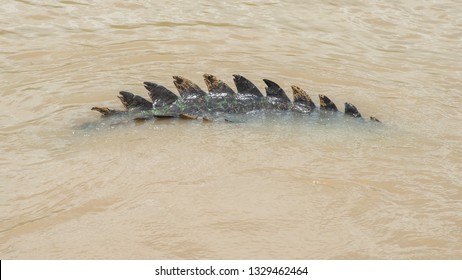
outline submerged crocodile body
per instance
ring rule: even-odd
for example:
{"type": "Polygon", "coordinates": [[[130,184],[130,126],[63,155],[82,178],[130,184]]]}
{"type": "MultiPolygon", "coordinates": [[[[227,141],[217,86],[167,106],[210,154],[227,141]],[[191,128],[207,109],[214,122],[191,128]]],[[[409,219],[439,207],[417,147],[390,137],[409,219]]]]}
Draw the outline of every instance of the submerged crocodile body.
{"type": "MultiPolygon", "coordinates": [[[[175,94],[163,86],[150,82],[144,83],[152,102],[142,97],[126,91],[121,91],[118,97],[124,106],[126,110],[117,110],[104,107],[93,107],[92,110],[98,111],[104,116],[126,116],[133,119],[146,119],[171,117],[211,120],[232,115],[241,115],[256,111],[282,111],[308,115],[315,113],[328,114],[341,114],[336,106],[326,95],[319,95],[320,104],[318,108],[305,91],[297,86],[292,86],[293,96],[292,102],[282,88],[273,81],[263,79],[266,85],[266,96],[251,82],[243,76],[233,74],[237,92],[213,75],[203,74],[208,92],[203,91],[200,87],[184,77],[173,76],[174,84],[181,96],[175,94]]],[[[346,102],[345,106],[344,115],[359,119],[363,119],[361,114],[353,104],[346,102]]],[[[371,116],[370,120],[374,122],[381,122],[376,118],[371,116]]]]}

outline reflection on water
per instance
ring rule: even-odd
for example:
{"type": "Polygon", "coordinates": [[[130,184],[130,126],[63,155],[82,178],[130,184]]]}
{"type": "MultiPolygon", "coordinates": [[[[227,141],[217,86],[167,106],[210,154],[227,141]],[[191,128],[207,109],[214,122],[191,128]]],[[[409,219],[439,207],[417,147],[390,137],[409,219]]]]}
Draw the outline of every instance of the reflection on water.
{"type": "Polygon", "coordinates": [[[239,1],[222,3],[217,1],[107,1],[97,4],[87,1],[9,1],[1,5],[0,38],[1,116],[0,251],[2,258],[206,258],[210,259],[237,258],[355,259],[372,258],[384,259],[462,258],[462,166],[461,95],[462,8],[457,1],[420,2],[345,1],[341,3],[321,1],[239,1]],[[261,116],[234,122],[209,122],[166,119],[136,123],[100,119],[90,108],[95,105],[122,108],[115,96],[120,89],[145,95],[142,81],[153,81],[174,90],[171,75],[183,75],[204,87],[202,73],[212,73],[232,85],[232,74],[243,74],[263,90],[263,78],[273,79],[288,92],[293,84],[303,87],[312,97],[326,93],[335,103],[352,102],[366,116],[374,115],[384,122],[382,127],[340,119],[326,121],[321,119],[261,116]]]}

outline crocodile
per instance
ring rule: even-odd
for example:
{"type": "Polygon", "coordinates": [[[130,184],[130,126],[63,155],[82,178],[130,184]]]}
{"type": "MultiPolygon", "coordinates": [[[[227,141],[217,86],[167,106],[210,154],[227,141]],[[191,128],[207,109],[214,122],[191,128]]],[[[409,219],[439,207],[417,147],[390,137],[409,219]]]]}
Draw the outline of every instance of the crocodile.
{"type": "MultiPolygon", "coordinates": [[[[204,74],[204,79],[208,92],[203,90],[189,79],[179,76],[173,76],[173,82],[180,95],[177,95],[162,85],[151,82],[144,82],[144,86],[148,92],[151,101],[127,91],[120,91],[118,97],[126,110],[121,110],[95,106],[90,109],[100,112],[103,117],[124,116],[134,120],[145,120],[153,118],[178,118],[212,120],[219,118],[227,120],[229,115],[243,115],[257,111],[268,111],[291,112],[295,114],[310,115],[314,113],[331,116],[342,114],[332,100],[325,95],[319,93],[319,108],[315,104],[307,93],[301,88],[295,85],[291,87],[293,94],[293,102],[277,83],[264,78],[266,96],[248,79],[240,75],[233,75],[233,80],[236,87],[236,91],[214,75],[204,74]]],[[[353,104],[345,102],[343,115],[360,120],[364,120],[363,116],[353,104]]],[[[371,116],[370,121],[380,123],[378,119],[371,116]]]]}

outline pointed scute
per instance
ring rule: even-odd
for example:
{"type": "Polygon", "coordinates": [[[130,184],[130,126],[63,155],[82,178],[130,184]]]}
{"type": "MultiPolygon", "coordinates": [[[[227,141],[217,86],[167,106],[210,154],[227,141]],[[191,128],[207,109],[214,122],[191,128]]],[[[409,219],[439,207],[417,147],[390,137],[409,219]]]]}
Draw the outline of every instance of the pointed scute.
{"type": "Polygon", "coordinates": [[[263,79],[263,80],[267,86],[265,89],[266,89],[266,93],[268,97],[276,98],[277,99],[281,101],[289,103],[291,102],[289,98],[285,92],[279,85],[272,81],[267,79],[263,79]]]}
{"type": "Polygon", "coordinates": [[[121,113],[123,113],[123,111],[114,110],[107,107],[102,107],[94,106],[96,107],[92,107],[91,110],[97,111],[101,113],[104,116],[110,116],[115,115],[121,113]]]}
{"type": "Polygon", "coordinates": [[[375,117],[374,116],[370,116],[370,120],[374,122],[381,123],[381,121],[375,117]]]}
{"type": "Polygon", "coordinates": [[[144,82],[144,84],[145,88],[149,91],[149,95],[153,103],[154,108],[158,108],[162,107],[167,106],[175,102],[178,98],[178,96],[166,88],[162,86],[155,83],[149,82],[144,82]]]}
{"type": "Polygon", "coordinates": [[[240,75],[233,75],[233,79],[239,94],[247,94],[252,95],[256,97],[263,97],[263,95],[257,87],[250,81],[244,77],[240,75]]]}
{"type": "Polygon", "coordinates": [[[316,106],[309,96],[303,89],[295,85],[291,87],[293,92],[294,102],[293,100],[294,105],[296,104],[312,109],[314,109],[316,106]]]}
{"type": "Polygon", "coordinates": [[[362,116],[355,106],[353,104],[346,102],[345,103],[345,110],[344,114],[350,116],[357,118],[362,118],[362,116]]]}
{"type": "Polygon", "coordinates": [[[220,80],[215,76],[210,74],[205,74],[203,75],[205,83],[208,89],[211,94],[224,94],[235,95],[235,93],[227,84],[220,80]]]}
{"type": "Polygon", "coordinates": [[[140,111],[150,110],[153,108],[153,104],[149,101],[140,96],[134,94],[126,91],[120,91],[118,97],[127,110],[142,110],[140,111]]]}
{"type": "Polygon", "coordinates": [[[319,95],[320,103],[320,109],[323,110],[337,112],[338,110],[336,106],[327,96],[321,94],[319,95]]]}
{"type": "Polygon", "coordinates": [[[180,96],[183,98],[198,98],[203,97],[207,94],[200,87],[188,79],[185,78],[180,76],[173,76],[175,86],[179,92],[180,96]]]}

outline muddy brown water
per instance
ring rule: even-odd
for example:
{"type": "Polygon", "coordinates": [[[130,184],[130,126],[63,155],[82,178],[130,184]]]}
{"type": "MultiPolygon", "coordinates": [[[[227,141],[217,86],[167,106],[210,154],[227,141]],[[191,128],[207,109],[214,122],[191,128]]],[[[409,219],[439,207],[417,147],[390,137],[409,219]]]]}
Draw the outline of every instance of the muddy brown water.
{"type": "Polygon", "coordinates": [[[1,96],[0,133],[0,258],[5,259],[107,259],[437,259],[462,258],[462,5],[457,1],[133,1],[18,1],[6,0],[0,6],[0,92],[1,96]],[[96,105],[122,108],[116,97],[120,89],[145,95],[142,81],[154,81],[174,90],[171,75],[184,75],[204,87],[202,73],[212,73],[232,85],[232,74],[242,74],[264,89],[263,78],[272,79],[289,92],[291,84],[303,87],[314,99],[318,93],[327,95],[343,109],[343,102],[352,102],[364,116],[375,115],[385,124],[379,127],[339,121],[326,122],[270,118],[235,123],[165,120],[134,124],[112,125],[88,109],[96,105]]]}

